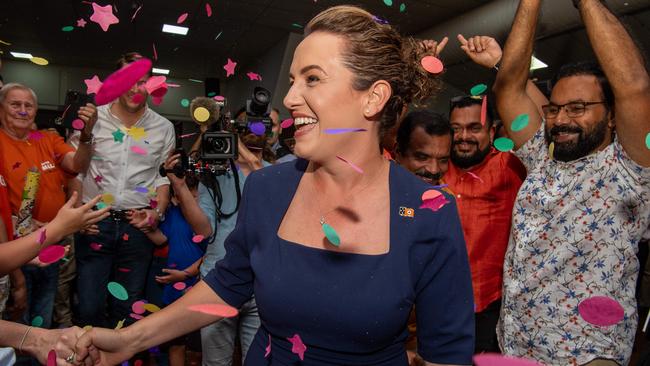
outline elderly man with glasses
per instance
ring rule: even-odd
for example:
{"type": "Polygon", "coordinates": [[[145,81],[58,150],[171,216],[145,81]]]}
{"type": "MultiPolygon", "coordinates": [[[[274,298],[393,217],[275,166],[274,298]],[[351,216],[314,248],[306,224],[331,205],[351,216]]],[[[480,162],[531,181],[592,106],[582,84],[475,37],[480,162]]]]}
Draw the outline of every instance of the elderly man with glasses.
{"type": "Polygon", "coordinates": [[[512,230],[504,264],[503,302],[498,333],[500,346],[506,354],[533,358],[545,364],[564,365],[626,365],[630,360],[638,318],[635,297],[635,287],[639,266],[636,256],[639,241],[650,234],[650,135],[650,79],[640,52],[623,26],[600,0],[573,0],[584,21],[591,44],[602,69],[596,63],[581,63],[564,66],[556,78],[549,103],[542,107],[542,115],[525,90],[541,0],[521,0],[504,52],[504,56],[495,87],[497,105],[509,136],[514,141],[515,153],[528,169],[528,175],[518,194],[513,213],[512,230]]]}

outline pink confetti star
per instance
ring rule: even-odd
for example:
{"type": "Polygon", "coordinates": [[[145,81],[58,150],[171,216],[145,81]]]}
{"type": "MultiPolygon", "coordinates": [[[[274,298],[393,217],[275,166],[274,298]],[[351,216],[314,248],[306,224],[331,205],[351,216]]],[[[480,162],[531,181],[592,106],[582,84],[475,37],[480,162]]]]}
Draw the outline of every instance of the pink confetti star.
{"type": "Polygon", "coordinates": [[[77,20],[77,27],[84,28],[87,23],[82,17],[81,19],[77,20]]]}
{"type": "Polygon", "coordinates": [[[248,76],[250,80],[257,80],[261,81],[262,79],[260,75],[253,72],[248,72],[246,75],[248,76]]]}
{"type": "Polygon", "coordinates": [[[307,349],[307,348],[302,341],[299,335],[295,333],[293,337],[287,338],[292,344],[292,353],[298,354],[298,355],[302,362],[304,359],[304,354],[307,349]]]}
{"type": "Polygon", "coordinates": [[[84,82],[86,84],[87,88],[87,94],[95,94],[98,92],[102,85],[102,83],[97,75],[95,75],[90,79],[85,79],[84,82]]]}
{"type": "Polygon", "coordinates": [[[99,176],[95,176],[94,179],[96,183],[96,184],[100,184],[102,182],[103,178],[103,176],[97,175],[99,176]]]}
{"type": "Polygon", "coordinates": [[[100,26],[106,33],[110,25],[119,23],[119,19],[113,14],[113,9],[111,5],[101,6],[94,2],[92,3],[93,9],[93,13],[90,20],[100,25],[100,26]]]}
{"type": "Polygon", "coordinates": [[[228,59],[228,63],[222,67],[226,70],[227,74],[226,76],[228,77],[232,75],[234,75],[234,71],[237,64],[238,63],[234,62],[229,58],[228,59]]]}

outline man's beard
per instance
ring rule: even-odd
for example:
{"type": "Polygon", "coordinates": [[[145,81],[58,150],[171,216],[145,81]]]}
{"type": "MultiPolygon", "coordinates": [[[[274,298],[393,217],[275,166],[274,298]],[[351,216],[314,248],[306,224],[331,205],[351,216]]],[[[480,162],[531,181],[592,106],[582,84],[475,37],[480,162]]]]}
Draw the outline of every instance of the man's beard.
{"type": "Polygon", "coordinates": [[[414,174],[419,177],[431,184],[435,185],[439,184],[441,178],[442,178],[443,174],[440,172],[433,174],[427,171],[426,169],[422,168],[423,169],[415,170],[414,174]]]}
{"type": "Polygon", "coordinates": [[[472,167],[481,163],[490,152],[492,147],[488,144],[484,150],[480,150],[477,142],[465,140],[459,140],[457,141],[453,141],[451,152],[451,159],[454,164],[458,167],[462,169],[467,169],[472,167]],[[468,156],[462,156],[458,154],[454,148],[456,144],[462,143],[463,142],[475,145],[477,150],[472,154],[468,156]]]}
{"type": "Polygon", "coordinates": [[[560,161],[567,162],[579,159],[590,154],[602,144],[606,136],[608,122],[606,118],[596,124],[593,129],[585,133],[582,128],[575,126],[555,126],[550,129],[545,128],[545,138],[548,146],[553,141],[554,146],[553,158],[560,161]],[[552,137],[560,133],[578,133],[577,142],[561,142],[563,143],[554,142],[552,137]]]}

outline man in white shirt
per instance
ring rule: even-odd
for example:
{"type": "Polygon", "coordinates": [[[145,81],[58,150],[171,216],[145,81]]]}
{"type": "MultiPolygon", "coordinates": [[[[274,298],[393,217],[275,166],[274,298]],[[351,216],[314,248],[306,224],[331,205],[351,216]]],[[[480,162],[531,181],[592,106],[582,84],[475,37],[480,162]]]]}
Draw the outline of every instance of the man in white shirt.
{"type": "MultiPolygon", "coordinates": [[[[83,202],[98,194],[104,195],[103,202],[112,207],[110,217],[98,223],[99,233],[95,235],[77,234],[75,240],[79,302],[76,313],[77,324],[110,327],[115,327],[118,321],[126,319],[127,324],[134,320],[129,316],[133,301],[142,299],[148,268],[153,254],[153,244],[144,233],[155,227],[161,219],[169,201],[169,180],[159,175],[159,167],[175,147],[175,131],[172,123],[147,107],[147,93],[143,85],[150,75],[145,75],[132,88],[110,104],[98,107],[98,120],[93,129],[91,141],[93,154],[90,166],[83,179],[83,202]],[[118,299],[113,295],[109,296],[108,282],[115,282],[121,286],[111,284],[112,288],[124,287],[128,299],[118,299]]],[[[118,60],[118,69],[142,57],[136,53],[128,53],[118,60]]],[[[78,139],[73,138],[73,143],[79,144],[78,139]]]]}

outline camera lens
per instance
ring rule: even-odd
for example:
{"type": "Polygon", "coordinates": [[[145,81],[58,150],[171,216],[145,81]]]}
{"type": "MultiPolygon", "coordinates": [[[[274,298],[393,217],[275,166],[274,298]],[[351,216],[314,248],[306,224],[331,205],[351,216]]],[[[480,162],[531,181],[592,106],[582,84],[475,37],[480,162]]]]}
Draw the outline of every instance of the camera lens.
{"type": "Polygon", "coordinates": [[[230,140],[226,138],[222,137],[216,137],[212,139],[209,142],[211,146],[210,150],[212,153],[219,154],[226,154],[230,152],[230,140]]]}

